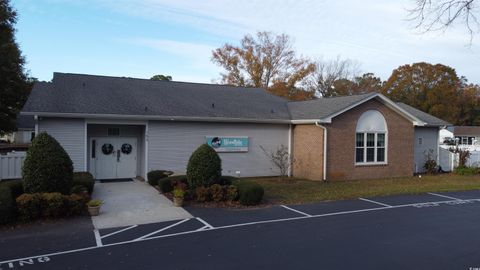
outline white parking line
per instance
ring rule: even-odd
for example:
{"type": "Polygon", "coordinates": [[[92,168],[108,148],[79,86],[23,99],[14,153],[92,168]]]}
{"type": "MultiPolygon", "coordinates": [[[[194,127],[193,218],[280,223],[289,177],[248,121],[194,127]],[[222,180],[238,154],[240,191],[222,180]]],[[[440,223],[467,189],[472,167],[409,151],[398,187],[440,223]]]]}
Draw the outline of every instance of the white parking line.
{"type": "Polygon", "coordinates": [[[435,193],[431,193],[429,192],[428,194],[441,197],[450,199],[455,200],[463,200],[458,198],[453,197],[440,194],[435,193]]]}
{"type": "Polygon", "coordinates": [[[140,237],[133,240],[131,241],[135,241],[142,240],[150,236],[166,230],[176,226],[185,222],[191,219],[185,219],[183,220],[182,220],[173,224],[156,231],[150,233],[140,237]]]}
{"type": "Polygon", "coordinates": [[[202,219],[198,217],[195,218],[206,226],[203,226],[209,229],[213,229],[214,227],[202,219]]]}
{"type": "Polygon", "coordinates": [[[100,236],[101,239],[117,234],[136,227],[139,225],[133,225],[131,226],[126,228],[110,233],[103,236],[100,236]]]}
{"type": "Polygon", "coordinates": [[[371,200],[363,198],[359,198],[359,200],[360,200],[372,203],[383,206],[388,207],[392,207],[392,206],[387,204],[371,200]]]}
{"type": "Polygon", "coordinates": [[[291,211],[298,213],[307,217],[311,217],[311,215],[301,211],[294,209],[284,205],[279,205],[282,207],[291,211]]]}
{"type": "MultiPolygon", "coordinates": [[[[281,222],[324,217],[350,214],[368,212],[378,211],[409,207],[417,207],[421,205],[431,205],[432,203],[439,204],[452,204],[452,199],[447,201],[442,201],[419,203],[406,204],[402,205],[389,206],[357,210],[346,211],[307,216],[269,220],[237,224],[221,226],[213,228],[209,230],[195,230],[150,237],[147,236],[155,234],[153,233],[133,240],[126,241],[102,245],[70,250],[51,253],[33,256],[2,261],[0,261],[0,265],[7,264],[13,262],[38,258],[43,257],[50,257],[59,255],[68,254],[101,248],[129,244],[135,242],[147,241],[157,239],[170,237],[174,236],[206,232],[204,231],[220,230],[230,228],[241,227],[260,224],[276,223],[281,222]]],[[[156,232],[157,233],[180,224],[191,219],[185,219],[162,229],[156,232]]],[[[463,202],[467,203],[480,202],[480,199],[468,199],[466,200],[456,200],[456,202],[463,202]]]]}
{"type": "Polygon", "coordinates": [[[103,244],[98,230],[96,229],[94,229],[94,234],[96,242],[97,247],[99,247],[103,246],[103,244]]]}
{"type": "Polygon", "coordinates": [[[208,229],[212,229],[207,226],[204,226],[194,231],[200,231],[208,229]]]}

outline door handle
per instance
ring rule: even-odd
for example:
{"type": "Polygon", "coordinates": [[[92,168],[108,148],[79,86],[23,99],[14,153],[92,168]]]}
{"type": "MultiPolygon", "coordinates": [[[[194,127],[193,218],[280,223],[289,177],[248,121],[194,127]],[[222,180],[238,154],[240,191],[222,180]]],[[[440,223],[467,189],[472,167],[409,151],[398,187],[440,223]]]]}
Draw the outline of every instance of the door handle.
{"type": "Polygon", "coordinates": [[[117,162],[120,162],[120,150],[117,150],[117,162]]]}

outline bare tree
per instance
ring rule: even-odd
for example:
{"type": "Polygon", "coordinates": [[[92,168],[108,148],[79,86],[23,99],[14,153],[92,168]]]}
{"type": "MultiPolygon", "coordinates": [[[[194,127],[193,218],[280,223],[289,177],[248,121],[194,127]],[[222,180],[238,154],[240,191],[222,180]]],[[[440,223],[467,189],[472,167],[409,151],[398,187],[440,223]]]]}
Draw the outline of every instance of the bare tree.
{"type": "Polygon", "coordinates": [[[359,75],[360,71],[358,62],[348,59],[341,59],[339,55],[337,58],[330,60],[326,61],[322,59],[316,61],[316,70],[312,75],[310,79],[310,86],[315,90],[317,95],[323,97],[328,97],[337,96],[340,94],[335,89],[335,83],[340,80],[346,79],[351,80],[359,75]]]}
{"type": "Polygon", "coordinates": [[[456,22],[462,22],[470,36],[470,43],[472,42],[474,34],[479,33],[480,31],[480,25],[478,19],[478,7],[474,5],[476,0],[413,0],[414,4],[413,8],[409,10],[409,19],[415,22],[415,28],[420,30],[424,33],[432,31],[437,31],[439,30],[444,31],[456,22]]]}
{"type": "Polygon", "coordinates": [[[274,150],[268,150],[261,146],[260,147],[264,153],[270,160],[272,163],[278,170],[281,176],[282,177],[286,177],[288,174],[290,169],[294,162],[291,158],[289,154],[288,148],[284,145],[280,145],[279,147],[274,150]]]}

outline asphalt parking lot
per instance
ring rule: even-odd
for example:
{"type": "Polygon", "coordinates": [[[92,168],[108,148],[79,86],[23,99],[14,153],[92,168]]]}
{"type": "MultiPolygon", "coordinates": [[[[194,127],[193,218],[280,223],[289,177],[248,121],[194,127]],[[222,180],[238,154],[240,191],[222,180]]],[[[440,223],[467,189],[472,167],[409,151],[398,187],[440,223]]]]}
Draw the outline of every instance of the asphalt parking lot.
{"type": "Polygon", "coordinates": [[[30,243],[27,237],[22,238],[14,232],[0,232],[7,235],[2,244],[0,268],[5,269],[221,269],[347,269],[480,269],[480,191],[468,191],[382,197],[299,205],[288,205],[242,210],[203,208],[187,208],[194,218],[151,224],[136,225],[95,231],[84,228],[78,243],[72,238],[72,246],[68,249],[59,239],[57,249],[51,237],[46,250],[42,250],[43,241],[37,240],[30,243]],[[30,244],[17,245],[18,239],[30,244]]]}

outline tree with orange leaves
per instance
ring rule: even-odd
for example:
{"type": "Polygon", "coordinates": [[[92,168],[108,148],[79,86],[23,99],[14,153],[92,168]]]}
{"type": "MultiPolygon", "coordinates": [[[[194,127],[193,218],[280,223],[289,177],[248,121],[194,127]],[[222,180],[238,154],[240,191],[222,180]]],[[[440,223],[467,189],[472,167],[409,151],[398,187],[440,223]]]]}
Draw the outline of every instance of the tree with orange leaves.
{"type": "Polygon", "coordinates": [[[278,35],[274,35],[269,32],[258,32],[255,37],[247,34],[241,41],[240,46],[226,44],[212,52],[212,61],[223,68],[225,72],[221,74],[221,83],[239,86],[257,87],[266,89],[274,94],[291,99],[312,99],[315,95],[314,90],[307,90],[303,82],[315,69],[315,65],[309,60],[305,58],[297,57],[289,36],[284,34],[278,35]]]}

